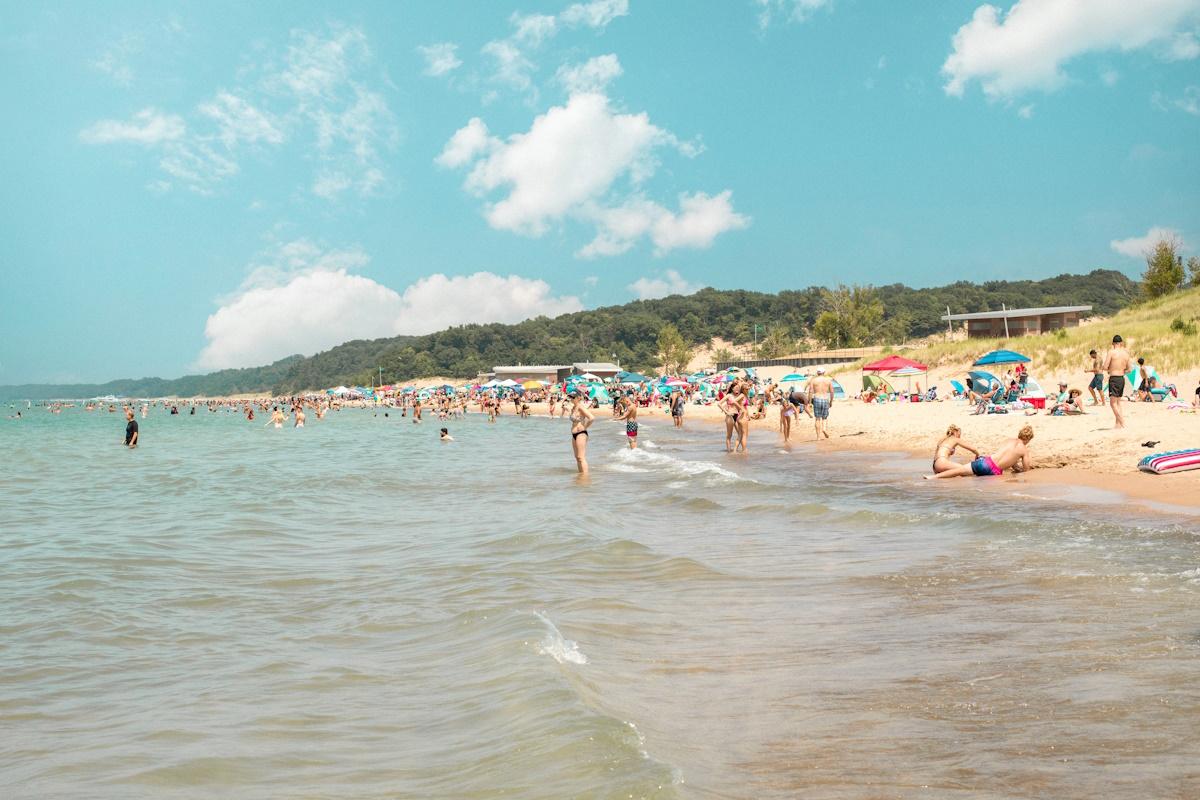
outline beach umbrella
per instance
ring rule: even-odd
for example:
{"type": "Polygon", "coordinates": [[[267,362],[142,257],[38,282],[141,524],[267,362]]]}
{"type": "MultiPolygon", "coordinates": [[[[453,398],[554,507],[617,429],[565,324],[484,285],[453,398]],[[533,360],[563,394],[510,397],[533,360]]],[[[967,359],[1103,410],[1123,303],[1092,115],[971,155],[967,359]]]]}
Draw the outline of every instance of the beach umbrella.
{"type": "Polygon", "coordinates": [[[973,387],[976,392],[988,392],[997,386],[1005,388],[999,379],[990,373],[983,371],[969,371],[968,376],[972,379],[973,387]]]}
{"type": "Polygon", "coordinates": [[[911,390],[911,380],[913,375],[926,374],[926,370],[913,367],[905,367],[895,371],[890,374],[890,377],[906,377],[906,386],[908,390],[911,390]]]}
{"type": "Polygon", "coordinates": [[[514,380],[510,379],[505,380],[500,382],[496,385],[508,388],[517,388],[521,385],[514,380]]]}
{"type": "Polygon", "coordinates": [[[973,363],[973,366],[981,366],[999,364],[1024,363],[1032,361],[1029,357],[1011,350],[996,350],[985,354],[973,363]]]}
{"type": "Polygon", "coordinates": [[[908,367],[914,367],[921,371],[927,371],[926,365],[897,355],[891,355],[884,358],[861,367],[863,371],[885,372],[893,372],[908,367]]]}
{"type": "Polygon", "coordinates": [[[802,382],[808,379],[808,376],[797,373],[789,373],[781,378],[779,382],[781,383],[798,382],[802,382]]]}
{"type": "Polygon", "coordinates": [[[598,382],[601,380],[598,376],[590,372],[586,372],[579,376],[580,379],[588,381],[594,381],[598,382]]]}
{"type": "Polygon", "coordinates": [[[689,385],[687,381],[679,378],[671,378],[671,379],[664,381],[664,385],[671,387],[685,387],[689,385]]]}
{"type": "Polygon", "coordinates": [[[541,388],[541,383],[535,380],[528,380],[521,384],[523,389],[537,389],[541,388]]]}

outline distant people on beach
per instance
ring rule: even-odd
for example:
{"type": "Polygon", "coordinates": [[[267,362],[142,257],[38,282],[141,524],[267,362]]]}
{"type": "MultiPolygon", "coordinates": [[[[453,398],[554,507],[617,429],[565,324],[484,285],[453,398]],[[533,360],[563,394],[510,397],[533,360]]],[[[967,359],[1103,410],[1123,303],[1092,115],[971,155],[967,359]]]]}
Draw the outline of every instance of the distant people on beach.
{"type": "Polygon", "coordinates": [[[1096,350],[1089,350],[1090,366],[1086,371],[1091,373],[1091,377],[1088,389],[1092,401],[1092,405],[1105,405],[1105,400],[1103,391],[1104,383],[1104,371],[1102,368],[1101,362],[1096,350]]]}
{"type": "Polygon", "coordinates": [[[132,409],[126,409],[126,416],[127,423],[125,431],[124,445],[131,449],[136,448],[140,435],[138,422],[135,419],[132,409]]]}
{"type": "Polygon", "coordinates": [[[1130,357],[1121,335],[1113,335],[1112,347],[1106,356],[1102,368],[1108,374],[1109,396],[1109,404],[1114,416],[1116,429],[1120,429],[1126,427],[1121,407],[1122,397],[1124,393],[1126,382],[1126,375],[1130,367],[1130,357]]]}
{"type": "Polygon", "coordinates": [[[980,455],[968,464],[957,464],[933,475],[923,476],[927,479],[938,479],[971,476],[981,477],[1002,475],[1005,469],[1010,469],[1014,472],[1024,472],[1032,469],[1032,464],[1029,444],[1034,437],[1034,431],[1030,425],[1024,425],[1015,438],[1007,440],[1000,448],[991,455],[980,455]]]}

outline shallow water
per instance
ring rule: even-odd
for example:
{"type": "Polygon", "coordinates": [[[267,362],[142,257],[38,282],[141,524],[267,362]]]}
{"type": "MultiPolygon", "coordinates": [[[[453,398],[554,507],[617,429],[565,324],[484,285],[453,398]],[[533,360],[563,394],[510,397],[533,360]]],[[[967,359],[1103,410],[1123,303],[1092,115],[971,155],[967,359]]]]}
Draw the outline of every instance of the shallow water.
{"type": "Polygon", "coordinates": [[[1,420],[0,529],[0,795],[7,797],[841,798],[1200,797],[1200,520],[1064,499],[1049,503],[964,482],[921,482],[921,464],[900,456],[818,453],[801,444],[786,452],[757,434],[750,457],[726,455],[713,428],[642,420],[644,450],[625,451],[623,427],[601,419],[591,436],[592,479],[577,483],[564,422],[545,418],[450,421],[455,443],[437,442],[436,425],[347,409],[302,430],[273,430],[225,412],[174,417],[152,410],[137,451],[122,449],[120,415],[69,410],[57,417],[35,408],[22,423],[1,420]]]}

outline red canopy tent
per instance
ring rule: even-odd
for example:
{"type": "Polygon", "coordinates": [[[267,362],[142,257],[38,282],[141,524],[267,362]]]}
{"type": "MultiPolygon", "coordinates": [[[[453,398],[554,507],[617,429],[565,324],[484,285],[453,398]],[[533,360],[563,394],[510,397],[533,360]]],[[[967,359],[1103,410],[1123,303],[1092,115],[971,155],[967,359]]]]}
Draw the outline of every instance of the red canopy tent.
{"type": "Polygon", "coordinates": [[[890,355],[878,361],[862,366],[862,371],[891,372],[908,367],[914,368],[923,371],[927,371],[927,367],[924,365],[909,359],[896,355],[890,355]]]}

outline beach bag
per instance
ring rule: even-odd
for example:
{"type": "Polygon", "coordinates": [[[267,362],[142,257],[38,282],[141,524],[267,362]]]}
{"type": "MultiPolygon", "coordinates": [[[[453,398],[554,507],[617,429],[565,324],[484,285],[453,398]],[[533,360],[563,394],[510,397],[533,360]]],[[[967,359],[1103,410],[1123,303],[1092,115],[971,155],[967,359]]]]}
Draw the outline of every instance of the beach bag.
{"type": "Polygon", "coordinates": [[[1145,457],[1138,463],[1138,470],[1154,474],[1165,474],[1200,469],[1200,447],[1191,449],[1153,454],[1145,457]]]}

